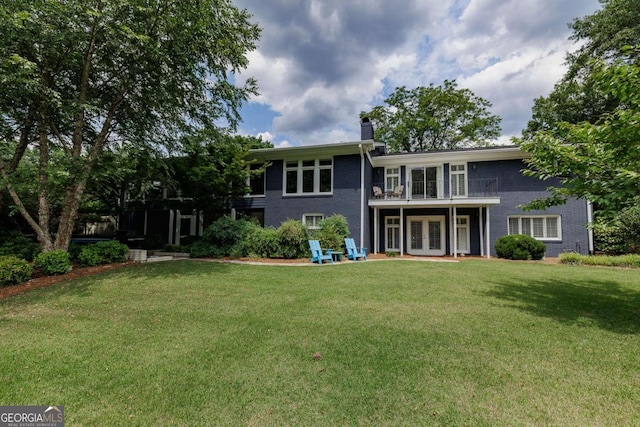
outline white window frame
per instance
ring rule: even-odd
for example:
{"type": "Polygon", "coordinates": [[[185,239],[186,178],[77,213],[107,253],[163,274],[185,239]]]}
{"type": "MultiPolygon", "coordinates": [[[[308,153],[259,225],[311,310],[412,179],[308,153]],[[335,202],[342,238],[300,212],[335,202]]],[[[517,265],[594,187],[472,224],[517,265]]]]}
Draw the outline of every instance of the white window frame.
{"type": "Polygon", "coordinates": [[[451,198],[466,198],[468,195],[468,184],[467,163],[458,163],[449,165],[450,185],[450,189],[451,198]],[[460,193],[460,189],[458,185],[456,185],[456,194],[454,194],[454,180],[459,183],[459,177],[461,174],[463,176],[463,180],[464,190],[463,194],[460,193]],[[458,168],[462,168],[462,170],[458,170],[458,168]]]}
{"type": "MultiPolygon", "coordinates": [[[[251,193],[252,188],[251,187],[251,179],[248,172],[248,175],[247,173],[246,184],[247,188],[249,188],[249,193],[245,196],[247,197],[258,198],[264,198],[266,194],[266,170],[263,170],[262,175],[263,184],[262,193],[258,194],[251,193]]],[[[258,167],[262,167],[265,165],[263,164],[259,164],[258,167]]],[[[248,166],[250,171],[252,165],[248,166]]]]}
{"type": "Polygon", "coordinates": [[[400,244],[401,239],[400,238],[400,216],[389,216],[385,218],[385,251],[400,251],[400,247],[393,247],[390,245],[389,232],[391,229],[395,230],[394,233],[397,233],[398,244],[400,244]],[[397,224],[389,223],[389,220],[397,220],[398,222],[397,224]]]}
{"type": "Polygon", "coordinates": [[[289,161],[285,160],[283,164],[283,196],[303,196],[326,195],[333,195],[334,179],[334,173],[333,168],[334,164],[333,157],[328,158],[308,159],[294,161],[290,160],[289,161]],[[331,176],[331,191],[320,192],[320,175],[322,170],[330,170],[331,176]],[[313,192],[303,192],[303,172],[313,170],[313,192]],[[296,176],[297,180],[296,185],[296,193],[287,193],[287,172],[296,170],[296,176]],[[314,162],[313,166],[307,166],[303,164],[310,161],[314,162]],[[288,166],[287,163],[293,163],[295,162],[297,166],[288,166]],[[325,162],[330,161],[330,164],[323,165],[321,162],[325,162]]]}
{"type": "Polygon", "coordinates": [[[456,242],[457,254],[470,254],[470,248],[471,244],[470,237],[470,230],[471,226],[470,221],[470,215],[457,215],[456,219],[456,236],[460,237],[462,234],[460,229],[464,229],[464,236],[467,243],[467,249],[462,252],[458,246],[456,242]],[[462,219],[466,220],[466,224],[462,225],[458,224],[457,222],[462,219]]]}
{"type": "Polygon", "coordinates": [[[400,167],[386,167],[385,170],[385,191],[394,191],[397,186],[400,185],[400,177],[401,173],[400,171],[400,167]],[[390,180],[393,182],[389,185],[390,180]]]}
{"type": "Polygon", "coordinates": [[[319,223],[324,220],[324,214],[320,213],[304,213],[302,216],[302,223],[310,230],[316,230],[320,228],[319,223]]]}
{"type": "Polygon", "coordinates": [[[508,234],[513,234],[511,228],[511,220],[517,220],[517,234],[525,234],[542,241],[562,241],[562,236],[561,215],[511,215],[507,217],[507,226],[508,234]],[[548,237],[548,219],[556,219],[557,236],[548,237]],[[543,231],[542,236],[535,236],[534,233],[533,220],[539,220],[542,219],[542,223],[543,231]],[[523,220],[529,220],[529,232],[523,229],[523,220]]]}
{"type": "Polygon", "coordinates": [[[407,190],[410,197],[420,199],[442,199],[444,194],[443,181],[443,169],[442,165],[422,165],[420,166],[411,166],[407,171],[408,179],[407,177],[408,184],[410,188],[407,190]],[[427,178],[428,176],[427,169],[436,169],[436,197],[427,197],[427,178]],[[421,168],[423,177],[422,194],[413,195],[413,176],[412,174],[413,170],[420,170],[421,168]]]}

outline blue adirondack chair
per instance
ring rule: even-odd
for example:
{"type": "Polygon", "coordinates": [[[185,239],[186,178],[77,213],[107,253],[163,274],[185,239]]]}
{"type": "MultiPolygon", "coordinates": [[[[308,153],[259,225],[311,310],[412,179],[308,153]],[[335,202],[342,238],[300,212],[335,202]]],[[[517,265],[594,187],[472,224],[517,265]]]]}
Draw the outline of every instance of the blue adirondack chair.
{"type": "Polygon", "coordinates": [[[333,263],[333,259],[331,253],[331,249],[328,249],[326,255],[321,248],[318,240],[309,240],[309,246],[312,254],[311,258],[311,262],[317,262],[321,265],[323,260],[327,260],[331,263],[333,263]]]}
{"type": "Polygon", "coordinates": [[[367,258],[366,253],[366,248],[360,248],[358,249],[353,238],[345,238],[345,244],[347,252],[347,258],[356,262],[358,258],[362,258],[365,262],[367,258]]]}

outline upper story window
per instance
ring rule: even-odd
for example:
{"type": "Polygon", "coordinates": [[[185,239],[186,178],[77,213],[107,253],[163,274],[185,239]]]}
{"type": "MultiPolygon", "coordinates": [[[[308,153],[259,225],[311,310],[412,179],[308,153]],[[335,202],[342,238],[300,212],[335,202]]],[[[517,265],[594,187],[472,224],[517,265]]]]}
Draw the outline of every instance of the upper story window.
{"type": "Polygon", "coordinates": [[[385,191],[391,191],[395,190],[400,183],[400,168],[397,167],[393,168],[385,168],[385,191]]]}
{"type": "Polygon", "coordinates": [[[411,199],[419,199],[440,198],[443,192],[441,187],[442,177],[442,167],[433,167],[417,166],[410,169],[411,199]]]}
{"type": "Polygon", "coordinates": [[[509,216],[508,219],[509,234],[522,234],[530,236],[540,240],[561,240],[561,228],[560,217],[556,215],[552,215],[550,216],[509,216]]]}
{"type": "Polygon", "coordinates": [[[333,163],[333,159],[317,159],[313,160],[286,161],[284,171],[284,184],[285,194],[289,195],[328,194],[332,194],[333,163]]]}
{"type": "MultiPolygon", "coordinates": [[[[249,188],[249,195],[254,196],[265,196],[265,185],[266,181],[265,176],[265,170],[262,173],[248,177],[247,181],[247,185],[249,188]]],[[[259,164],[250,164],[250,170],[254,171],[258,170],[265,165],[259,164]]]]}
{"type": "Polygon", "coordinates": [[[467,197],[466,172],[466,164],[460,164],[456,165],[452,164],[450,167],[451,197],[467,197]]]}

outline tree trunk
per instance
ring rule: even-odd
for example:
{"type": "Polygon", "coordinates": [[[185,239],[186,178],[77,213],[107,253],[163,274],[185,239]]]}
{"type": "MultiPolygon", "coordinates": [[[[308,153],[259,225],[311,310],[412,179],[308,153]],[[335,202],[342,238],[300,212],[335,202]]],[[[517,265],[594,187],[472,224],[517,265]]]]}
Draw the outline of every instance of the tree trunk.
{"type": "Polygon", "coordinates": [[[69,245],[71,240],[79,207],[81,203],[85,185],[86,183],[86,178],[81,178],[80,182],[74,184],[67,188],[63,204],[63,209],[61,214],[54,247],[55,249],[68,250],[69,245]]]}
{"type": "MultiPolygon", "coordinates": [[[[47,170],[49,163],[49,152],[47,129],[45,119],[41,118],[38,124],[39,142],[39,156],[38,179],[38,223],[42,231],[42,235],[50,236],[50,213],[48,199],[48,174],[47,170]]],[[[50,250],[50,237],[43,246],[43,252],[50,250]]]]}

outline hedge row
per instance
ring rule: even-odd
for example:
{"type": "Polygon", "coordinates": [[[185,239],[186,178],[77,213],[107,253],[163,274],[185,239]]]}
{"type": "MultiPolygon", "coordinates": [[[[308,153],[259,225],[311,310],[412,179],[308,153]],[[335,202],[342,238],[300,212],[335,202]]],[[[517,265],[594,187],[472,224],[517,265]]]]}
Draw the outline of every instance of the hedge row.
{"type": "Polygon", "coordinates": [[[60,275],[70,271],[72,261],[84,266],[92,266],[126,261],[129,250],[127,246],[116,241],[106,241],[84,246],[71,245],[69,251],[57,250],[38,254],[35,258],[33,264],[22,258],[23,252],[18,255],[0,255],[0,286],[19,284],[31,278],[34,267],[42,270],[45,275],[60,275]]]}
{"type": "Polygon", "coordinates": [[[318,239],[323,247],[339,249],[344,247],[344,239],[350,235],[346,218],[341,215],[334,215],[322,221],[317,230],[309,230],[301,221],[291,220],[284,221],[278,228],[269,227],[263,228],[255,221],[251,219],[233,219],[229,217],[220,218],[206,229],[201,240],[191,245],[190,252],[191,257],[247,257],[295,259],[309,256],[308,240],[311,238],[318,239]]]}
{"type": "Polygon", "coordinates": [[[631,267],[640,268],[640,255],[636,254],[632,254],[617,256],[598,255],[594,256],[587,255],[583,255],[576,253],[562,253],[559,258],[561,263],[565,264],[584,265],[599,266],[622,267],[631,267]]]}

